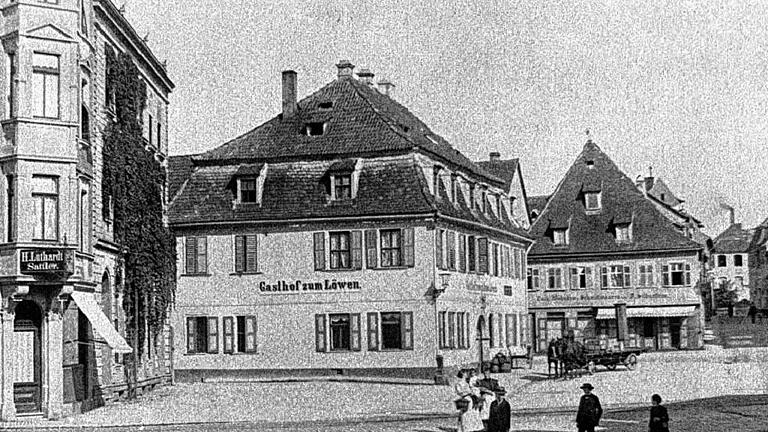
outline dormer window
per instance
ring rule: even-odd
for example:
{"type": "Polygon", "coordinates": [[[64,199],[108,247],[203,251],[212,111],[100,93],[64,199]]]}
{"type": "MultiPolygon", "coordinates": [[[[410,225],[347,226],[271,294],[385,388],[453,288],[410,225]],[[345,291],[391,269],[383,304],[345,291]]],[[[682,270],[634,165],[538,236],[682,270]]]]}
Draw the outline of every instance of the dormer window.
{"type": "Polygon", "coordinates": [[[601,199],[601,192],[584,192],[584,199],[585,209],[588,211],[597,211],[601,210],[602,206],[601,199]]]}
{"type": "Polygon", "coordinates": [[[311,123],[307,123],[305,126],[304,134],[308,136],[320,136],[325,134],[327,127],[327,122],[313,122],[311,123]]]}
{"type": "Polygon", "coordinates": [[[451,177],[451,199],[453,203],[456,203],[457,199],[458,191],[457,192],[458,184],[457,174],[452,174],[451,177]]]}
{"type": "Polygon", "coordinates": [[[620,224],[615,226],[616,243],[631,243],[631,228],[630,224],[620,224]]]}
{"type": "Polygon", "coordinates": [[[568,230],[564,228],[553,229],[553,243],[557,246],[563,246],[568,244],[568,230]]]}
{"type": "Polygon", "coordinates": [[[336,174],[331,177],[332,185],[332,189],[333,195],[332,199],[336,200],[340,200],[351,199],[352,194],[351,181],[351,174],[336,174]]]}
{"type": "Polygon", "coordinates": [[[592,160],[588,160],[586,161],[586,165],[589,169],[593,169],[594,167],[594,161],[592,160]]]}
{"type": "Polygon", "coordinates": [[[239,195],[241,203],[257,203],[257,182],[256,178],[241,178],[238,180],[240,193],[239,195]]]}

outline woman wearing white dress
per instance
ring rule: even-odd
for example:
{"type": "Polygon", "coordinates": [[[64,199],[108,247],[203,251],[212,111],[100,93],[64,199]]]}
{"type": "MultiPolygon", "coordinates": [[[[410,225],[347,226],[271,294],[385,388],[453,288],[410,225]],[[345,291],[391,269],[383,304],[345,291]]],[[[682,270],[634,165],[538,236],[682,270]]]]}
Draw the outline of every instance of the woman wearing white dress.
{"type": "Polygon", "coordinates": [[[470,375],[460,371],[457,376],[459,379],[454,388],[459,399],[463,399],[466,405],[466,409],[460,412],[458,432],[478,432],[484,430],[478,404],[479,398],[473,392],[474,389],[469,385],[470,375]]]}

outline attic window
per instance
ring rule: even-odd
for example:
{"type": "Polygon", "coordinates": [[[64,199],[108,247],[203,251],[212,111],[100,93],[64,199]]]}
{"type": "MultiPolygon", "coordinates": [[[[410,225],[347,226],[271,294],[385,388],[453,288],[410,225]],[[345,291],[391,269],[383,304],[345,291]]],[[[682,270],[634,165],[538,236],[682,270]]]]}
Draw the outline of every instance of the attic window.
{"type": "Polygon", "coordinates": [[[597,211],[601,209],[601,192],[586,192],[584,195],[584,201],[585,209],[589,211],[597,211]]]}
{"type": "Polygon", "coordinates": [[[620,244],[627,243],[631,243],[631,230],[630,224],[619,224],[615,226],[616,242],[620,244]]]}
{"type": "Polygon", "coordinates": [[[589,169],[593,169],[594,167],[594,161],[592,160],[588,160],[586,161],[586,165],[589,169]]]}
{"type": "Polygon", "coordinates": [[[305,126],[304,134],[308,136],[320,136],[324,134],[326,130],[327,123],[323,122],[313,122],[311,123],[307,123],[305,126]]]}
{"type": "Polygon", "coordinates": [[[399,126],[404,132],[408,133],[410,129],[408,126],[401,124],[399,126]]]}
{"type": "Polygon", "coordinates": [[[257,183],[256,178],[241,178],[237,180],[239,181],[240,200],[241,203],[257,203],[257,183]]]}
{"type": "Polygon", "coordinates": [[[352,195],[351,184],[351,174],[336,174],[331,177],[332,185],[332,190],[333,194],[332,199],[337,200],[341,200],[350,199],[352,195]]]}
{"type": "Polygon", "coordinates": [[[333,105],[333,103],[329,101],[325,101],[327,102],[322,102],[319,104],[319,108],[322,109],[331,109],[333,105]]]}
{"type": "Polygon", "coordinates": [[[552,232],[554,245],[559,246],[563,246],[568,244],[568,230],[564,228],[554,229],[552,232]]]}

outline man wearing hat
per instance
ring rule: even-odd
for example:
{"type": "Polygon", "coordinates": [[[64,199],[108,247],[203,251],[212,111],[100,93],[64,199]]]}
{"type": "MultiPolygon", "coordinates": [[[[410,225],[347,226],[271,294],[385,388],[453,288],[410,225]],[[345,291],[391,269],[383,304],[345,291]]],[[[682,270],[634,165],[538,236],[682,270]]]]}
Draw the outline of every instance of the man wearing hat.
{"type": "Polygon", "coordinates": [[[510,428],[511,409],[509,403],[505,398],[506,391],[503,387],[499,387],[494,390],[496,398],[491,404],[490,409],[490,414],[487,428],[487,432],[508,432],[510,428]]]}
{"type": "Polygon", "coordinates": [[[602,414],[602,408],[598,397],[590,392],[595,388],[589,383],[584,383],[580,388],[585,392],[581,397],[576,420],[576,421],[579,432],[594,432],[594,428],[598,425],[602,414]]]}

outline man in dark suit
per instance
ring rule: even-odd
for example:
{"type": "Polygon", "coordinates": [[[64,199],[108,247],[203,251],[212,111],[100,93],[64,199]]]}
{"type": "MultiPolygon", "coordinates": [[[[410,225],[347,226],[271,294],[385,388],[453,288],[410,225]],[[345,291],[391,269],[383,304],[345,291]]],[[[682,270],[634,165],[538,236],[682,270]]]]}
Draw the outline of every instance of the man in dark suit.
{"type": "Polygon", "coordinates": [[[585,392],[581,397],[576,419],[578,430],[580,432],[594,432],[594,428],[599,425],[599,422],[602,415],[602,408],[598,397],[590,392],[595,388],[591,384],[586,383],[581,386],[581,389],[585,392]]]}
{"type": "Polygon", "coordinates": [[[508,432],[510,428],[511,414],[511,408],[509,403],[505,398],[506,391],[502,386],[494,390],[496,398],[491,404],[490,409],[490,416],[488,422],[487,432],[508,432]]]}

